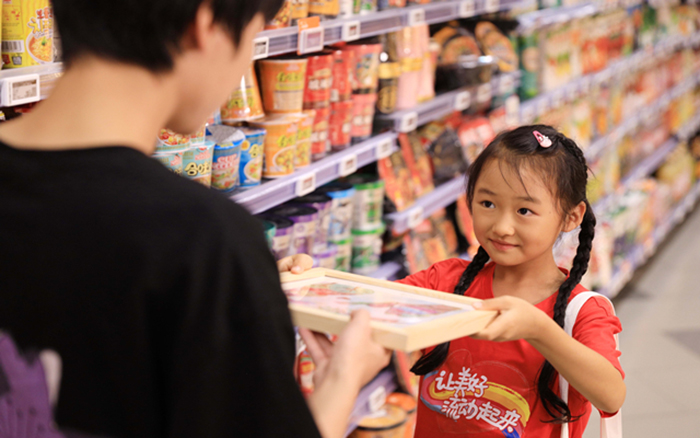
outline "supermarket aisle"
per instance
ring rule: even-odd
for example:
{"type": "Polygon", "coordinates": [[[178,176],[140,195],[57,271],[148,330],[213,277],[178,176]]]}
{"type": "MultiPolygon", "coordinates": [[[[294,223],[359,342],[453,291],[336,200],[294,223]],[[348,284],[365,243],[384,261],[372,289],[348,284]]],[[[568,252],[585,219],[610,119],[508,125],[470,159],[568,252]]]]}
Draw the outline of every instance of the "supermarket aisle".
{"type": "MultiPolygon", "coordinates": [[[[698,436],[697,428],[700,415],[700,293],[700,270],[697,265],[700,258],[700,209],[696,209],[661,248],[657,254],[614,302],[624,327],[621,339],[622,363],[627,375],[628,396],[623,409],[623,432],[626,437],[643,438],[698,436]]],[[[584,438],[599,437],[598,419],[592,416],[584,438]]]]}

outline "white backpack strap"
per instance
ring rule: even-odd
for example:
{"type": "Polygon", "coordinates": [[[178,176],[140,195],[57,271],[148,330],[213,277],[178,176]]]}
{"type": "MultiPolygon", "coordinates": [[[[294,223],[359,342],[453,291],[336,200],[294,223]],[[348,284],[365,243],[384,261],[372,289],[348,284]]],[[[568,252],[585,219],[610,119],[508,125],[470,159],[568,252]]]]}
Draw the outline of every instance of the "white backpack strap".
{"type": "MultiPolygon", "coordinates": [[[[579,313],[584,304],[590,299],[596,297],[602,297],[608,301],[614,314],[614,307],[608,298],[600,294],[593,292],[583,292],[574,297],[568,304],[566,312],[564,329],[569,336],[572,336],[573,330],[575,324],[579,313]]],[[[601,438],[622,438],[622,430],[621,411],[618,411],[613,417],[605,418],[601,418],[601,438]]],[[[560,374],[559,378],[560,392],[561,397],[568,405],[569,399],[569,384],[560,374]]],[[[561,438],[570,438],[568,423],[562,424],[561,438]]],[[[619,351],[619,340],[617,335],[615,335],[616,347],[619,351]]]]}

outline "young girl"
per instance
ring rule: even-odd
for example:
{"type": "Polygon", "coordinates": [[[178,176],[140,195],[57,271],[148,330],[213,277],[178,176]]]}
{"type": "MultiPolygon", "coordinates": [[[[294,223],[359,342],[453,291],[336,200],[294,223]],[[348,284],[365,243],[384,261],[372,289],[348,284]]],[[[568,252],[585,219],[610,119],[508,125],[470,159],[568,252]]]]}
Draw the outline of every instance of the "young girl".
{"type": "Polygon", "coordinates": [[[616,414],[624,401],[626,390],[614,336],[622,329],[607,300],[597,298],[589,300],[580,311],[571,337],[562,329],[567,305],[572,298],[586,289],[578,284],[587,269],[596,220],[586,197],[587,166],[583,153],[574,142],[550,127],[539,125],[522,127],[499,135],[485,150],[470,168],[467,192],[476,235],[482,246],[471,263],[456,259],[439,263],[402,281],[406,284],[483,299],[482,310],[497,310],[498,316],[480,333],[429,349],[412,370],[422,376],[415,438],[465,436],[476,438],[499,437],[561,437],[562,423],[569,423],[570,437],[581,438],[593,405],[605,416],[616,414]],[[555,264],[552,249],[561,233],[571,231],[580,226],[579,245],[570,273],[555,264]],[[559,397],[558,372],[571,384],[568,404],[559,397]]]}

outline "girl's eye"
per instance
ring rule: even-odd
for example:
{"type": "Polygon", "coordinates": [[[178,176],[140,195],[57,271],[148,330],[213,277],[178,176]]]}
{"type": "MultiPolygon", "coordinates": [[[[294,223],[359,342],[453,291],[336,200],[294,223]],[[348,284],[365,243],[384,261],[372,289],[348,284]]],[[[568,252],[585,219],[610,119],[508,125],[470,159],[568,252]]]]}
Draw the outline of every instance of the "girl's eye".
{"type": "Polygon", "coordinates": [[[532,213],[532,211],[526,208],[522,208],[517,211],[518,213],[519,214],[524,216],[528,215],[532,213]]]}
{"type": "Polygon", "coordinates": [[[494,206],[494,204],[492,202],[488,201],[482,201],[481,204],[483,207],[488,208],[493,208],[494,206]]]}

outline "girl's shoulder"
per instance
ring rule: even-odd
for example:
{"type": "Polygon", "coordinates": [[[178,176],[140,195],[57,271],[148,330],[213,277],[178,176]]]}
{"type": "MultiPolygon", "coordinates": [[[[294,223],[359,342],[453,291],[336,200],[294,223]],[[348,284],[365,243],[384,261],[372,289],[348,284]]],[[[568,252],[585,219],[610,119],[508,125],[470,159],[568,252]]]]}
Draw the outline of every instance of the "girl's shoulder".
{"type": "MultiPolygon", "coordinates": [[[[463,273],[470,263],[469,261],[458,258],[453,258],[434,264],[429,268],[419,272],[399,281],[401,283],[424,288],[445,292],[452,293],[457,285],[463,273]]],[[[487,271],[492,268],[491,264],[487,264],[477,277],[477,279],[484,275],[488,276],[487,271]]]]}

